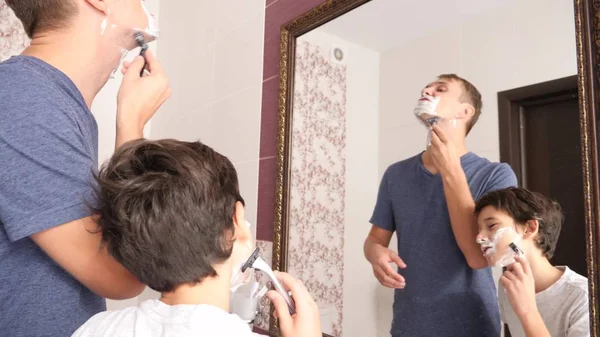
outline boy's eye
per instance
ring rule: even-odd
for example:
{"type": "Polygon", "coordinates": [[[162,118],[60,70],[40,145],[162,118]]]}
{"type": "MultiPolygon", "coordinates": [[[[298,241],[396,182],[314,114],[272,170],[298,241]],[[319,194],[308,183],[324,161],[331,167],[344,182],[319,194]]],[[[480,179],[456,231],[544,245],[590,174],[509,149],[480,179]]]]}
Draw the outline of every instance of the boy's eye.
{"type": "Polygon", "coordinates": [[[488,228],[490,228],[490,229],[495,227],[496,225],[497,227],[497,223],[493,223],[489,225],[488,224],[488,228]]]}

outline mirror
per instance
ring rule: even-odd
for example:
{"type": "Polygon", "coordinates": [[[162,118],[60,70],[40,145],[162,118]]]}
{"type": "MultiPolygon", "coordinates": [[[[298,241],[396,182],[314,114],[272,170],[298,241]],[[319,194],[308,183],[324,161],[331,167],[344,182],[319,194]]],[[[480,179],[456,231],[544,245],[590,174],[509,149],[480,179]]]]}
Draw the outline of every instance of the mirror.
{"type": "MultiPolygon", "coordinates": [[[[475,203],[488,192],[516,185],[557,201],[562,207],[562,230],[552,228],[552,219],[534,214],[527,220],[512,222],[530,267],[536,270],[536,296],[539,316],[553,336],[569,327],[598,335],[597,250],[598,216],[597,91],[597,31],[590,25],[600,6],[584,0],[483,1],[471,0],[414,2],[391,0],[328,1],[282,27],[279,120],[279,142],[273,266],[302,280],[318,303],[324,336],[413,336],[420,335],[525,336],[518,316],[500,282],[503,267],[482,265],[485,239],[493,241],[490,221],[472,214],[475,203]],[[376,279],[377,263],[368,262],[362,248],[370,231],[375,237],[367,250],[381,268],[399,256],[407,266],[398,269],[403,289],[392,289],[393,283],[376,279]],[[582,295],[571,304],[572,311],[550,312],[546,301],[562,297],[553,293],[567,280],[582,295]],[[415,116],[415,107],[436,102],[438,95],[441,103],[428,111],[440,118],[435,140],[428,138],[429,131],[415,116]],[[554,236],[555,247],[554,252],[540,244],[541,238],[554,236]],[[383,243],[374,254],[373,242],[390,239],[389,253],[383,243]],[[441,156],[450,146],[455,156],[441,156]],[[483,109],[478,102],[477,92],[481,93],[483,109]],[[452,106],[445,106],[453,92],[452,106]],[[541,269],[555,274],[541,276],[541,269]]],[[[271,335],[280,335],[275,317],[271,317],[271,335]]]]}

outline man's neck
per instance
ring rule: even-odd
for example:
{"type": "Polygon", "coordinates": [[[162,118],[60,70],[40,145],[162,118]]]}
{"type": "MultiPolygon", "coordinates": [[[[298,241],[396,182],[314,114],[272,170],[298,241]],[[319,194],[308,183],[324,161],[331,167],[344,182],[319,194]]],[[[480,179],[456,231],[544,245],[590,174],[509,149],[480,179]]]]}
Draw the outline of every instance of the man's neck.
{"type": "Polygon", "coordinates": [[[81,93],[89,109],[95,97],[106,83],[113,69],[111,63],[115,62],[106,57],[107,51],[96,48],[96,40],[86,40],[84,32],[79,34],[75,34],[69,31],[63,31],[34,37],[30,46],[23,51],[22,55],[33,56],[51,65],[59,70],[72,80],[81,93]]]}
{"type": "Polygon", "coordinates": [[[549,262],[547,258],[536,252],[536,254],[531,254],[531,256],[527,256],[528,262],[529,262],[534,279],[535,285],[535,290],[536,294],[545,290],[551,286],[558,281],[564,272],[554,266],[549,262]]]}
{"type": "Polygon", "coordinates": [[[162,293],[160,300],[164,303],[170,305],[197,305],[204,304],[218,307],[229,312],[230,292],[230,285],[231,273],[226,271],[220,274],[218,269],[217,271],[221,276],[210,277],[203,280],[199,283],[194,285],[182,285],[178,287],[173,291],[168,293],[162,293]]]}

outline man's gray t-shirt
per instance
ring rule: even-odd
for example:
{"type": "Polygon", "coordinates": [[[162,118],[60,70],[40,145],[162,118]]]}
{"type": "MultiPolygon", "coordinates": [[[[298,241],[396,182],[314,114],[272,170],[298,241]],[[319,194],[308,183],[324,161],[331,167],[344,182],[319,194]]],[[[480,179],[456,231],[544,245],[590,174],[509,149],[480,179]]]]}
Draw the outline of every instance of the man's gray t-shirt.
{"type": "Polygon", "coordinates": [[[93,293],[67,273],[50,258],[30,239],[31,235],[56,226],[89,216],[93,198],[93,172],[97,167],[98,138],[97,125],[82,96],[72,81],[59,70],[36,58],[18,55],[0,64],[0,331],[3,336],[69,336],[88,319],[105,308],[105,301],[93,293]]]}
{"type": "MultiPolygon", "coordinates": [[[[441,176],[431,174],[422,164],[422,153],[418,155],[392,165],[385,172],[380,186],[376,205],[370,222],[383,229],[396,232],[398,240],[398,252],[408,268],[398,270],[407,282],[404,290],[395,289],[391,334],[395,337],[405,336],[418,337],[422,336],[451,337],[457,336],[472,337],[500,337],[500,321],[496,289],[490,268],[474,270],[469,267],[464,256],[458,246],[451,227],[441,176]]],[[[517,185],[513,170],[506,164],[493,163],[472,153],[468,153],[460,159],[467,178],[472,197],[476,200],[488,192],[517,185]]]]}

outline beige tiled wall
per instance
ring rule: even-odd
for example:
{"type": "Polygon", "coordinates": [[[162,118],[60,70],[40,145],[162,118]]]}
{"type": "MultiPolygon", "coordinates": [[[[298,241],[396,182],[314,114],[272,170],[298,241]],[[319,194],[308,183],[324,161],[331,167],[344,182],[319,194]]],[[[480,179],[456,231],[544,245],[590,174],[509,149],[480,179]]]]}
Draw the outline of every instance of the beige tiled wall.
{"type": "MultiPolygon", "coordinates": [[[[174,94],[153,119],[150,138],[173,138],[192,141],[201,140],[230,158],[238,171],[241,193],[246,202],[246,218],[253,224],[252,229],[255,234],[257,200],[261,103],[265,0],[203,0],[199,1],[160,1],[160,26],[161,32],[158,55],[170,79],[174,94]]],[[[140,300],[155,297],[156,293],[148,290],[140,296],[140,300]]]]}

